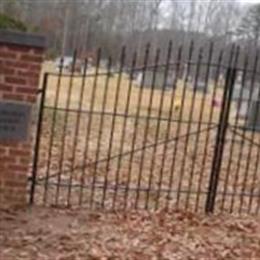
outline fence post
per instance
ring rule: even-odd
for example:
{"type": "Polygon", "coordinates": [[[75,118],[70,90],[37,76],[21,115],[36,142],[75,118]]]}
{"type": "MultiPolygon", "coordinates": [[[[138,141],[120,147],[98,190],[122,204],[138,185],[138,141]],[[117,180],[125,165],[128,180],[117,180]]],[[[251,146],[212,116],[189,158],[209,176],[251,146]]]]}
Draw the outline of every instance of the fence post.
{"type": "Polygon", "coordinates": [[[37,102],[37,94],[41,72],[41,68],[44,57],[45,45],[45,39],[43,36],[17,32],[0,30],[0,208],[6,208],[27,205],[28,186],[28,177],[30,173],[30,166],[32,158],[32,147],[33,141],[32,130],[32,114],[37,102]]]}
{"type": "Polygon", "coordinates": [[[226,75],[224,91],[220,116],[219,121],[218,129],[215,146],[210,178],[209,183],[208,190],[208,194],[205,209],[206,213],[213,213],[214,211],[215,201],[217,193],[217,189],[219,180],[219,176],[220,172],[224,149],[225,139],[228,123],[233,92],[236,76],[236,68],[228,68],[226,75]]]}
{"type": "Polygon", "coordinates": [[[36,137],[34,150],[34,154],[32,166],[31,186],[30,189],[30,195],[29,202],[31,206],[34,202],[34,197],[36,181],[37,174],[37,170],[39,155],[39,149],[41,138],[42,127],[43,119],[44,104],[46,93],[47,83],[48,77],[48,73],[45,73],[43,79],[43,86],[40,92],[41,96],[39,109],[39,113],[37,122],[36,133],[36,137]]]}

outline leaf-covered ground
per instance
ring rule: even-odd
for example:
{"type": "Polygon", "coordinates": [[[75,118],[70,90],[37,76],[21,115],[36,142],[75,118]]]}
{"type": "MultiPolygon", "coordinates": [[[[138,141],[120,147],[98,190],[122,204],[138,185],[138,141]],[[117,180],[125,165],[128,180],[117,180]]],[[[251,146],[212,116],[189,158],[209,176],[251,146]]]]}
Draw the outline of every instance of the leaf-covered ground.
{"type": "Polygon", "coordinates": [[[227,215],[217,216],[208,216],[178,211],[167,213],[163,211],[151,213],[145,212],[129,212],[125,213],[93,212],[85,210],[66,210],[34,208],[24,211],[0,211],[0,260],[47,260],[123,259],[243,259],[260,259],[260,218],[248,217],[239,217],[227,215]]]}

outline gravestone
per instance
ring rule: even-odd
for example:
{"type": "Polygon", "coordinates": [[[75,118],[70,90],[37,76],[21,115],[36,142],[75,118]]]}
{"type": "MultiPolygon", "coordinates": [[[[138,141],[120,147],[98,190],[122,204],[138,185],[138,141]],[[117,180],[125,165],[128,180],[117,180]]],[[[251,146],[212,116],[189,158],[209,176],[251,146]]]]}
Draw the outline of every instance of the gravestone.
{"type": "Polygon", "coordinates": [[[254,102],[258,101],[258,99],[260,88],[259,84],[256,82],[252,82],[252,79],[246,80],[245,80],[243,84],[243,76],[242,72],[239,72],[237,77],[234,88],[233,93],[232,100],[237,103],[236,104],[236,108],[237,112],[239,118],[244,118],[253,117],[254,109],[251,107],[255,107],[254,102]]]}
{"type": "Polygon", "coordinates": [[[145,73],[141,72],[137,75],[136,80],[136,82],[140,87],[143,82],[143,86],[147,88],[152,88],[159,89],[167,88],[169,89],[174,87],[175,77],[175,76],[174,72],[170,71],[168,73],[166,80],[165,79],[165,72],[164,70],[160,70],[156,72],[152,71],[146,71],[145,73]]]}
{"type": "Polygon", "coordinates": [[[247,120],[246,121],[246,128],[247,128],[251,130],[260,131],[260,100],[256,100],[258,101],[253,101],[251,105],[250,106],[247,120]]]}
{"type": "Polygon", "coordinates": [[[199,82],[194,82],[192,85],[192,86],[193,91],[197,91],[199,92],[206,93],[210,90],[209,89],[208,83],[207,85],[205,81],[197,81],[199,82]]]}

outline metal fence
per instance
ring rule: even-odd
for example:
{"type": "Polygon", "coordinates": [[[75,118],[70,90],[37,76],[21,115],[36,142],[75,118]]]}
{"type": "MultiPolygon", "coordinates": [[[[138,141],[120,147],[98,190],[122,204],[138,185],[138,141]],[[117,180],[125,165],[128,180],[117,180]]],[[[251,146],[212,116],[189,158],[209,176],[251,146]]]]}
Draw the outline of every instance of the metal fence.
{"type": "Polygon", "coordinates": [[[83,67],[79,71],[76,52],[70,68],[64,68],[61,61],[58,73],[49,65],[44,75],[37,131],[30,198],[31,202],[60,206],[85,206],[118,210],[132,208],[138,209],[183,208],[194,211],[218,212],[223,211],[244,213],[258,213],[260,208],[259,177],[260,137],[260,117],[259,104],[260,100],[258,62],[258,54],[253,62],[246,53],[234,45],[227,50],[216,51],[212,43],[206,48],[198,48],[195,56],[193,41],[187,50],[182,46],[175,48],[170,41],[166,54],[162,59],[160,50],[152,51],[148,44],[141,62],[137,53],[129,54],[124,46],[121,51],[119,64],[115,65],[111,58],[102,59],[102,51],[98,50],[95,63],[90,65],[87,59],[82,63],[83,67]]]}

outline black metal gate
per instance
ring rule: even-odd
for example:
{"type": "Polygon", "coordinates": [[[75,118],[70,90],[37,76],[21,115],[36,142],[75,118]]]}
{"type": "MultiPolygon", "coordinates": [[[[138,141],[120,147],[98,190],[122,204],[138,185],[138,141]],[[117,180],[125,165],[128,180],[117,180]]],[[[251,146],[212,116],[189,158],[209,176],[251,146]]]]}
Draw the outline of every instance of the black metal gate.
{"type": "Polygon", "coordinates": [[[128,55],[124,46],[117,63],[110,58],[103,60],[102,51],[98,50],[95,60],[90,64],[87,59],[80,62],[75,52],[72,64],[66,69],[62,60],[58,72],[46,72],[44,76],[43,89],[38,123],[31,189],[31,203],[35,202],[68,207],[80,205],[101,208],[121,209],[134,208],[156,209],[161,208],[183,208],[196,211],[203,210],[207,212],[220,211],[258,213],[260,205],[259,180],[260,135],[258,131],[259,106],[255,106],[260,100],[258,64],[258,54],[253,62],[249,58],[249,53],[245,53],[235,46],[217,51],[212,43],[203,48],[194,46],[192,42],[187,50],[184,46],[173,48],[171,41],[166,51],[154,50],[147,44],[143,56],[136,53],[128,55]]]}

